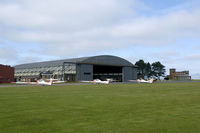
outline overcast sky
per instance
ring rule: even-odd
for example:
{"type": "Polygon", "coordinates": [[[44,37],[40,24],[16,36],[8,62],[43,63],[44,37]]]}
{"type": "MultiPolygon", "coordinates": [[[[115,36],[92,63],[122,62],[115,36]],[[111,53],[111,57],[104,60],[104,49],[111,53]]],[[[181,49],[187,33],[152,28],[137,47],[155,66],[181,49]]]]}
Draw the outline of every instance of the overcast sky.
{"type": "Polygon", "coordinates": [[[189,70],[193,78],[200,78],[200,15],[199,0],[113,0],[0,0],[0,64],[14,65],[24,63],[77,57],[99,55],[103,54],[120,56],[134,63],[140,59],[144,59],[145,62],[151,62],[159,61],[166,66],[166,69],[173,68],[177,68],[177,70],[189,70]]]}

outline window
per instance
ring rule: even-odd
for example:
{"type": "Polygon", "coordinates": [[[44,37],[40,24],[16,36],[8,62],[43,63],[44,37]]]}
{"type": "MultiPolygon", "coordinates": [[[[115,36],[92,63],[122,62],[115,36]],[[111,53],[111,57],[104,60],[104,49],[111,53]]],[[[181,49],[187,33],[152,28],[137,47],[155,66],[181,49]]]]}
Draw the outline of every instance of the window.
{"type": "Polygon", "coordinates": [[[91,73],[87,72],[85,72],[84,75],[91,75],[91,73]]]}

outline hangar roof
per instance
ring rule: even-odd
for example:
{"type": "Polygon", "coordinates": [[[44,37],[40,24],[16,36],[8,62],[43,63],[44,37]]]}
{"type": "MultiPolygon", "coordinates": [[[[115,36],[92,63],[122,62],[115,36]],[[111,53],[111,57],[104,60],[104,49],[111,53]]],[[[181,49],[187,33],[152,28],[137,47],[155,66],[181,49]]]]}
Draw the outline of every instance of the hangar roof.
{"type": "Polygon", "coordinates": [[[16,70],[17,69],[27,69],[36,68],[47,67],[62,66],[64,62],[68,63],[81,64],[89,64],[104,65],[121,66],[133,66],[134,68],[134,65],[128,61],[122,58],[116,56],[106,55],[102,55],[100,56],[84,57],[80,58],[76,58],[60,60],[50,61],[40,62],[24,64],[14,66],[16,70]]]}

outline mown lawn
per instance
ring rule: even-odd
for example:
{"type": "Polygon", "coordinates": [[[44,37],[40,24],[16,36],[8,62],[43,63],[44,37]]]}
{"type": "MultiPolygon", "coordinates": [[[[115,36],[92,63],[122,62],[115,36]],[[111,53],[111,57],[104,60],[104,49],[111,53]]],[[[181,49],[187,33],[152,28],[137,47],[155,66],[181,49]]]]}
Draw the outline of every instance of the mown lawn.
{"type": "Polygon", "coordinates": [[[46,87],[42,86],[38,87],[18,87],[0,88],[0,133],[82,133],[200,133],[200,83],[170,83],[166,84],[136,84],[106,85],[58,86],[54,86],[46,87]]]}

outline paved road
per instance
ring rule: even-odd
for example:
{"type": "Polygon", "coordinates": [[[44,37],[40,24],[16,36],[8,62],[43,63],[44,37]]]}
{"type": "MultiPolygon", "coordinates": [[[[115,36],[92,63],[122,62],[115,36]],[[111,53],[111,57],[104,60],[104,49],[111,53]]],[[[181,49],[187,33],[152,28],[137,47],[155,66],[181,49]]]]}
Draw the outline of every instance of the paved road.
{"type": "MultiPolygon", "coordinates": [[[[186,82],[191,83],[200,82],[200,81],[158,81],[160,82],[155,82],[156,84],[163,83],[188,83],[186,82]]],[[[63,86],[78,85],[93,85],[95,84],[85,83],[67,83],[63,84],[54,84],[54,86],[63,86]]],[[[30,87],[34,87],[36,85],[0,85],[0,87],[28,87],[26,86],[30,87]]],[[[136,82],[116,82],[114,83],[110,83],[113,84],[139,84],[136,82]]]]}

